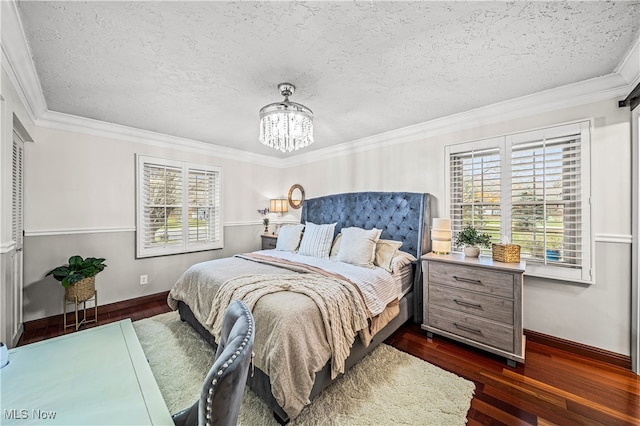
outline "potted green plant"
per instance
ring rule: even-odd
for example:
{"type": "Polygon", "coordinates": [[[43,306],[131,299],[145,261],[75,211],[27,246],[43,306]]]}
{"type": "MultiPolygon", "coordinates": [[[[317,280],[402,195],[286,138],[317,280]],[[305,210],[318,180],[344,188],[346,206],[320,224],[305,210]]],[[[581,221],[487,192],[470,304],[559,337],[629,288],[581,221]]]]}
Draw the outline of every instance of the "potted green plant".
{"type": "Polygon", "coordinates": [[[267,234],[268,234],[269,228],[269,218],[265,217],[264,219],[263,217],[263,225],[265,226],[264,233],[267,234]]]}
{"type": "Polygon", "coordinates": [[[65,290],[65,298],[70,301],[77,301],[79,302],[90,299],[95,293],[95,275],[102,271],[108,265],[104,264],[105,258],[100,258],[88,257],[85,259],[78,255],[69,257],[68,264],[56,267],[47,273],[46,276],[53,275],[54,279],[60,281],[65,290]]]}
{"type": "Polygon", "coordinates": [[[490,247],[491,239],[490,235],[485,233],[479,233],[477,229],[470,225],[464,228],[457,236],[456,241],[456,246],[463,246],[465,256],[472,257],[477,257],[480,252],[479,246],[490,247]]]}

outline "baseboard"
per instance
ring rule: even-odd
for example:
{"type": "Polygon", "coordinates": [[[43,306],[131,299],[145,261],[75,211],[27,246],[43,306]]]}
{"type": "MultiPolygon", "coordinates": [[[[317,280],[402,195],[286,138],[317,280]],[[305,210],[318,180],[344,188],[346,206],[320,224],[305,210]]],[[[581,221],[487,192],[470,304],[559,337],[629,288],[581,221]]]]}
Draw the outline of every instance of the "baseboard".
{"type": "Polygon", "coordinates": [[[617,353],[571,341],[548,335],[534,331],[525,329],[524,333],[527,338],[527,342],[535,342],[571,353],[583,356],[630,370],[632,368],[631,357],[617,353]]]}
{"type": "MultiPolygon", "coordinates": [[[[98,306],[98,315],[106,314],[111,312],[134,308],[137,306],[153,302],[157,302],[166,303],[167,298],[169,291],[149,295],[98,306]]],[[[48,317],[30,321],[24,323],[24,332],[52,326],[59,326],[64,323],[63,313],[48,317]]],[[[67,313],[67,324],[75,323],[75,313],[67,313]]],[[[94,311],[93,307],[87,309],[87,319],[92,319],[94,311]]]]}

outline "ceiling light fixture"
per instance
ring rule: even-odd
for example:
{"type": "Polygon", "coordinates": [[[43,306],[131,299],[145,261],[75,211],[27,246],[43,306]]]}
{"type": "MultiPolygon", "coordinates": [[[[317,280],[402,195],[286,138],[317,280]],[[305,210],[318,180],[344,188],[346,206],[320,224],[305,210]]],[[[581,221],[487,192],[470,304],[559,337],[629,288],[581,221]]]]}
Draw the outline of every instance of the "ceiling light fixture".
{"type": "Polygon", "coordinates": [[[282,83],[278,85],[278,89],[285,98],[284,101],[274,103],[267,105],[260,109],[259,113],[260,119],[260,134],[259,139],[262,144],[279,150],[283,152],[289,152],[303,148],[313,143],[313,112],[308,108],[300,104],[289,101],[289,97],[295,92],[295,85],[288,83],[282,83]]]}

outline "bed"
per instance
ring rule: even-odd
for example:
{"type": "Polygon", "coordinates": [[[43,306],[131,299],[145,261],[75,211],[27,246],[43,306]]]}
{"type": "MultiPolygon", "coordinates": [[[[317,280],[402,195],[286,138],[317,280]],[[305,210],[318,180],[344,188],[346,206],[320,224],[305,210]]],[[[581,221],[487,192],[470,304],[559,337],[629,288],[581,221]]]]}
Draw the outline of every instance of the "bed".
{"type": "MultiPolygon", "coordinates": [[[[269,278],[277,288],[250,302],[256,319],[255,372],[248,380],[248,386],[260,396],[273,411],[276,419],[283,425],[297,416],[304,405],[325,388],[340,374],[354,365],[408,320],[421,322],[422,282],[418,260],[409,263],[409,276],[405,269],[397,269],[401,279],[381,267],[364,268],[336,261],[333,251],[329,259],[320,259],[274,250],[266,250],[200,263],[189,268],[170,292],[168,302],[173,309],[179,310],[181,319],[187,322],[215,347],[216,316],[226,302],[240,293],[247,297],[264,288],[264,280],[269,278]],[[323,321],[328,311],[336,311],[336,307],[330,304],[325,307],[314,299],[327,296],[329,281],[357,282],[356,290],[341,290],[342,293],[359,293],[369,317],[364,328],[353,337],[353,344],[344,352],[344,344],[330,328],[335,321],[323,321]],[[367,282],[384,276],[391,276],[397,283],[398,294],[392,293],[392,304],[376,297],[390,297],[387,292],[375,290],[384,295],[369,296],[367,282]],[[319,281],[302,288],[297,288],[300,274],[319,281]],[[278,284],[291,291],[278,292],[278,284]],[[377,319],[381,320],[378,327],[373,327],[377,319]],[[248,285],[254,293],[245,291],[248,285]],[[300,374],[308,370],[311,374],[300,374]]],[[[312,227],[331,229],[332,250],[337,236],[342,236],[345,242],[356,228],[358,231],[378,229],[380,241],[396,241],[400,251],[418,259],[430,250],[431,196],[425,193],[393,192],[359,192],[332,195],[304,200],[300,223],[305,224],[310,236],[312,227]]],[[[354,310],[349,318],[361,316],[363,309],[347,294],[338,311],[354,310]]],[[[363,325],[352,319],[354,330],[363,325]]]]}

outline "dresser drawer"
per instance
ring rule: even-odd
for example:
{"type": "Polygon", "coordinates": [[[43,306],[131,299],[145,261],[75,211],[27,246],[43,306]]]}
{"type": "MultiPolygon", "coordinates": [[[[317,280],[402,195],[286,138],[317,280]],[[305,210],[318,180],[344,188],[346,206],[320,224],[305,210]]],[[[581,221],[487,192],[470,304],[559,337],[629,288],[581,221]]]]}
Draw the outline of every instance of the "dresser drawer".
{"type": "Polygon", "coordinates": [[[514,332],[512,327],[500,324],[463,313],[463,312],[454,311],[429,304],[428,311],[428,325],[466,338],[481,343],[509,352],[514,352],[514,332]]]}
{"type": "Polygon", "coordinates": [[[500,322],[513,326],[514,313],[513,315],[513,300],[493,296],[439,285],[433,284],[428,287],[428,299],[429,303],[454,310],[500,322]]]}
{"type": "Polygon", "coordinates": [[[490,270],[482,268],[465,266],[442,262],[429,262],[429,266],[428,279],[430,283],[436,283],[448,285],[458,288],[466,289],[513,299],[514,276],[510,273],[490,270]]]}

